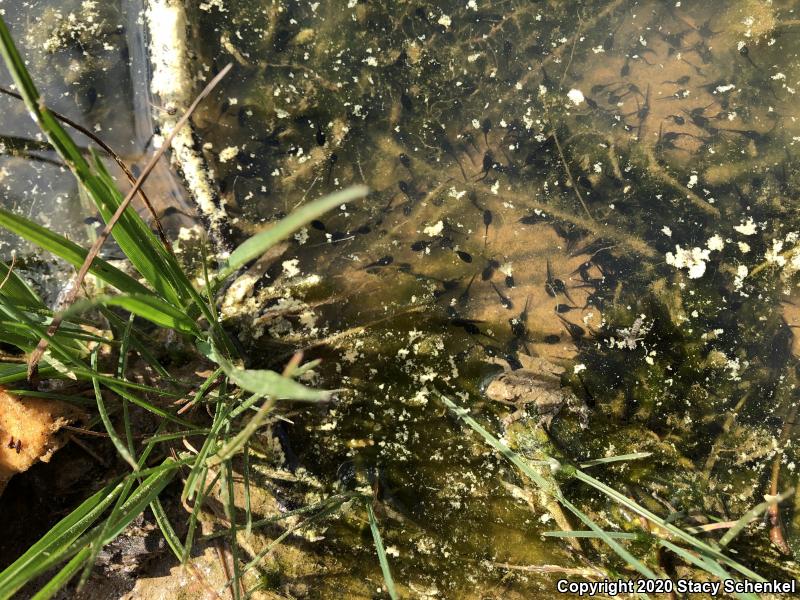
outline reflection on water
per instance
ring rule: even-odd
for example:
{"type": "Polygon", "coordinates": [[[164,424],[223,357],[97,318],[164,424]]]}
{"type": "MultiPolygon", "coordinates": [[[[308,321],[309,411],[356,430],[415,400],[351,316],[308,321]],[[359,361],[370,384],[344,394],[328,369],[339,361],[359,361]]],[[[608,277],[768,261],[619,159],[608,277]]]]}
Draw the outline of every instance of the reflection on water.
{"type": "MultiPolygon", "coordinates": [[[[219,206],[233,240],[252,233],[313,198],[356,182],[374,190],[362,204],[344,207],[299,232],[280,258],[260,263],[229,290],[225,311],[255,363],[280,363],[298,346],[324,358],[320,384],[348,389],[335,407],[297,412],[281,434],[286,469],[306,468],[314,485],[277,490],[289,505],[338,488],[369,486],[375,490],[396,579],[421,597],[528,596],[552,588],[552,578],[530,567],[547,563],[576,569],[599,560],[590,543],[578,555],[572,546],[540,536],[555,525],[522,479],[447,414],[432,389],[445,390],[527,453],[544,450],[574,461],[648,450],[648,460],[596,470],[597,476],[685,528],[736,519],[764,496],[796,484],[792,427],[796,409],[797,245],[800,229],[797,214],[800,64],[800,16],[793,1],[676,3],[620,0],[576,2],[457,1],[388,3],[352,0],[334,3],[217,1],[191,4],[193,73],[205,76],[233,60],[234,72],[195,119],[195,133],[219,183],[219,206]],[[533,403],[510,406],[486,399],[484,385],[502,369],[528,374],[533,391],[554,367],[563,370],[560,393],[580,401],[559,411],[544,436],[533,403]]],[[[359,529],[343,521],[329,530],[320,549],[342,573],[312,584],[326,594],[380,581],[370,548],[359,529]]],[[[797,521],[790,506],[772,523],[738,543],[739,557],[764,575],[791,571],[797,521]]],[[[632,527],[631,516],[618,507],[568,488],[608,529],[632,527]]],[[[108,118],[131,114],[127,93],[103,104],[108,118]]],[[[123,139],[132,128],[116,124],[103,127],[123,139]]],[[[54,167],[26,161],[33,173],[54,167]]],[[[531,398],[511,389],[508,398],[531,398]]]]}
{"type": "MultiPolygon", "coordinates": [[[[15,1],[3,3],[4,17],[48,106],[92,131],[118,153],[136,173],[143,164],[142,157],[152,147],[153,127],[151,114],[154,108],[149,92],[145,42],[140,18],[141,2],[103,2],[68,0],[15,1]]],[[[21,101],[0,93],[0,108],[5,116],[0,134],[0,185],[3,208],[16,211],[80,243],[90,238],[98,222],[92,209],[80,197],[74,178],[51,151],[36,125],[28,117],[21,101]]],[[[58,282],[64,273],[56,265],[33,255],[33,247],[20,242],[16,237],[2,233],[4,260],[12,250],[17,252],[17,268],[43,286],[44,291],[53,292],[50,276],[58,282]]],[[[183,207],[183,193],[166,167],[162,165],[149,185],[154,206],[159,212],[170,206],[183,207]]],[[[4,68],[0,74],[0,85],[10,89],[11,79],[4,68]]],[[[79,146],[88,149],[93,144],[83,136],[76,135],[79,146]]],[[[122,255],[110,245],[104,255],[114,259],[122,255]]],[[[175,228],[187,222],[180,215],[178,220],[163,219],[175,228]]],[[[108,160],[109,169],[125,181],[113,162],[108,160]]]]}

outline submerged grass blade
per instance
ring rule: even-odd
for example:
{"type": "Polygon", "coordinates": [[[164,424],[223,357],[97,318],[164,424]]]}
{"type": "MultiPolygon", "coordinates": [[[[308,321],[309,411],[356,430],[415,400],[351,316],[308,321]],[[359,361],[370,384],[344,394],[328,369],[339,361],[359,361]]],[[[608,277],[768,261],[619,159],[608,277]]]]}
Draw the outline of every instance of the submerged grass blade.
{"type": "Polygon", "coordinates": [[[386,553],[380,533],[376,517],[371,502],[366,501],[365,504],[369,520],[370,528],[378,557],[380,566],[386,587],[391,599],[396,600],[399,598],[391,572],[386,553]]]}
{"type": "Polygon", "coordinates": [[[736,524],[728,530],[718,542],[719,546],[724,547],[730,543],[747,525],[766,511],[773,505],[781,502],[794,495],[794,488],[790,488],[778,496],[771,497],[747,511],[741,518],[737,520],[736,524]]]}
{"type": "Polygon", "coordinates": [[[311,202],[300,208],[295,210],[266,230],[253,236],[236,248],[231,254],[218,276],[218,282],[226,278],[243,265],[260,256],[277,242],[281,241],[311,221],[318,218],[330,210],[340,205],[365,197],[370,192],[366,186],[358,185],[331,194],[311,202]]]}
{"type": "MultiPolygon", "coordinates": [[[[745,566],[726,556],[708,544],[661,518],[616,490],[576,468],[569,465],[562,465],[557,461],[553,461],[553,467],[601,492],[617,503],[655,524],[667,532],[690,545],[693,549],[704,557],[706,567],[713,562],[715,566],[714,570],[705,569],[713,573],[725,572],[723,564],[734,569],[751,580],[763,582],[764,578],[745,566]]],[[[653,572],[603,531],[591,519],[565,498],[559,488],[548,482],[529,465],[526,460],[503,444],[468,415],[467,411],[457,405],[437,391],[438,395],[446,406],[523,472],[533,480],[541,490],[550,495],[567,508],[581,520],[622,558],[641,573],[649,577],[654,577],[653,572]]]]}
{"type": "MultiPolygon", "coordinates": [[[[544,532],[542,535],[546,537],[571,538],[600,538],[599,534],[593,531],[572,530],[574,531],[552,531],[544,532]]],[[[605,535],[613,539],[630,540],[638,539],[640,536],[634,533],[602,531],[605,535]]]]}

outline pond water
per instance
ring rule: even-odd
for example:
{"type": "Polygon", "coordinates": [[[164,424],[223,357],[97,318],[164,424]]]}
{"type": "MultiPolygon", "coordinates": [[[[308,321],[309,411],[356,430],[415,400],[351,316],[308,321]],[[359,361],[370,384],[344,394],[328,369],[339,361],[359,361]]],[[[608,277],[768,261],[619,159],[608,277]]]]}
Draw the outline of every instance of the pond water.
{"type": "MultiPolygon", "coordinates": [[[[765,496],[796,486],[797,339],[800,220],[798,213],[800,122],[800,5],[789,0],[724,2],[596,1],[308,2],[211,0],[186,4],[189,33],[182,76],[198,85],[231,61],[234,69],[193,118],[194,145],[213,176],[213,202],[200,202],[201,222],[215,229],[219,252],[313,199],[358,182],[370,186],[370,196],[313,222],[276,254],[244,274],[226,291],[222,312],[255,365],[279,366],[297,349],[324,360],[316,375],[319,386],[344,389],[334,406],[286,411],[291,424],[275,425],[275,463],[306,483],[272,484],[280,501],[293,508],[343,488],[373,488],[395,578],[410,597],[535,597],[565,573],[596,576],[598,563],[613,573],[623,565],[587,544],[581,549],[542,534],[562,526],[516,470],[449,413],[435,392],[444,392],[524,455],[556,455],[575,462],[636,452],[652,453],[645,459],[593,468],[594,475],[686,529],[736,519],[765,496]],[[537,399],[546,396],[562,410],[546,416],[537,399]]],[[[149,22],[135,4],[57,3],[62,16],[36,23],[51,33],[70,11],[103,10],[91,49],[71,33],[31,67],[58,109],[100,126],[100,136],[135,162],[148,147],[150,118],[164,123],[166,108],[148,94],[141,33],[149,27],[151,49],[170,40],[154,18],[181,9],[174,2],[151,2],[149,22]]],[[[331,523],[315,548],[331,572],[307,583],[321,597],[369,594],[382,584],[367,528],[345,519],[331,523]]],[[[15,155],[3,167],[6,205],[78,230],[78,199],[56,165],[15,155]],[[34,177],[50,199],[32,196],[34,177]]],[[[796,573],[798,499],[793,494],[774,521],[754,528],[734,544],[740,560],[767,577],[796,573]]],[[[610,531],[637,527],[633,514],[569,482],[566,493],[610,531]]],[[[10,11],[5,9],[23,46],[30,15],[56,10],[37,5],[10,11]]],[[[5,135],[36,138],[28,124],[5,119],[5,135]]],[[[671,573],[677,568],[650,548],[639,549],[671,573]]],[[[167,207],[181,200],[155,193],[167,207]]]]}

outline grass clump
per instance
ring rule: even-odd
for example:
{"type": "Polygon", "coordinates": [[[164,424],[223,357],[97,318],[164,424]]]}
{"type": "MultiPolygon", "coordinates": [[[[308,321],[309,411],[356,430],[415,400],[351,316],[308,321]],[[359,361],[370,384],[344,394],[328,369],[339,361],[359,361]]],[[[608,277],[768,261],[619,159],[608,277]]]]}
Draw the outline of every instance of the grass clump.
{"type": "MultiPolygon", "coordinates": [[[[33,580],[49,574],[34,598],[49,598],[78,575],[84,584],[101,549],[124,531],[149,506],[170,550],[183,564],[189,561],[199,536],[196,528],[204,503],[218,483],[222,491],[229,528],[220,534],[230,538],[234,558],[229,586],[236,599],[248,593],[244,575],[286,537],[335,512],[355,494],[342,494],[301,510],[254,521],[247,502],[246,523],[238,523],[233,491],[234,462],[247,456],[249,442],[282,399],[317,403],[330,399],[331,392],[313,389],[296,380],[315,363],[302,364],[300,354],[281,373],[263,369],[249,369],[217,317],[217,295],[223,285],[242,267],[310,221],[334,207],[364,197],[368,190],[360,185],[312,201],[235,249],[215,274],[204,264],[204,285],[197,287],[169,248],[128,203],[147,175],[147,169],[124,199],[99,156],[92,150],[88,160],[43,101],[4,23],[0,19],[0,52],[31,115],[97,208],[135,273],[129,274],[96,256],[100,244],[89,251],[32,221],[9,211],[0,210],[0,226],[98,279],[104,292],[75,302],[54,313],[10,266],[0,265],[4,283],[0,292],[0,340],[27,358],[33,369],[18,361],[0,363],[0,384],[7,386],[27,379],[61,379],[94,391],[95,422],[101,425],[130,472],[113,478],[85,500],[0,574],[0,598],[11,598],[33,580]],[[277,538],[266,550],[245,563],[236,535],[304,512],[310,515],[277,538]],[[159,360],[153,343],[167,333],[182,340],[185,363],[212,364],[204,381],[194,381],[159,360]],[[185,527],[175,527],[160,500],[163,490],[177,479],[182,479],[181,501],[192,508],[185,527]],[[150,413],[158,424],[153,435],[135,436],[131,404],[150,413]],[[128,363],[136,355],[153,375],[148,383],[136,382],[128,363]],[[211,415],[211,422],[186,417],[178,406],[203,405],[211,415]],[[92,313],[101,315],[108,327],[99,331],[90,327],[92,313]],[[121,419],[122,434],[114,426],[121,419]]],[[[79,393],[59,396],[85,405],[85,398],[79,393]]],[[[373,514],[369,512],[377,547],[381,548],[373,514]]],[[[82,286],[81,275],[74,283],[73,299],[82,286]]],[[[43,395],[47,393],[20,389],[19,394],[43,395]]],[[[384,555],[380,561],[392,589],[384,555]]],[[[244,478],[245,497],[250,498],[248,477],[244,478]]]]}

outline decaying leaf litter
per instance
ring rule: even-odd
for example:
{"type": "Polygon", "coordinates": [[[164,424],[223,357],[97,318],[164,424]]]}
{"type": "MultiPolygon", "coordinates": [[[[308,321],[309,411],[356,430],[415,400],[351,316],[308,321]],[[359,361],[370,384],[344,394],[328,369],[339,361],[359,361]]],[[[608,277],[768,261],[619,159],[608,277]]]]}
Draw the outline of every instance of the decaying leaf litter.
{"type": "MultiPolygon", "coordinates": [[[[207,219],[248,235],[312,198],[350,182],[366,182],[373,191],[368,202],[327,215],[229,288],[222,309],[250,351],[280,363],[299,347],[324,357],[320,380],[349,389],[338,405],[276,425],[279,469],[305,468],[305,483],[273,490],[282,501],[298,507],[319,491],[367,485],[377,490],[396,580],[419,592],[451,594],[477,582],[507,594],[550,585],[515,568],[548,562],[576,569],[563,546],[538,540],[547,513],[509,495],[508,484],[524,489],[511,470],[450,419],[432,392],[446,391],[485,419],[511,412],[484,399],[482,390],[502,367],[524,367],[539,358],[565,369],[562,383],[589,406],[588,428],[570,412],[554,418],[544,443],[535,419],[511,423],[508,437],[516,449],[538,453],[545,442],[570,461],[649,451],[650,458],[603,468],[604,478],[661,515],[678,514],[685,528],[736,519],[764,497],[794,485],[793,447],[781,431],[795,401],[790,332],[797,229],[792,203],[796,182],[794,89],[798,76],[791,3],[741,2],[733,10],[622,2],[543,6],[472,2],[438,6],[352,4],[346,11],[289,3],[260,8],[229,3],[189,6],[187,21],[196,32],[198,64],[238,64],[218,103],[195,119],[195,134],[219,183],[218,207],[207,219]],[[472,523],[487,517],[497,525],[487,532],[472,523]]],[[[755,569],[792,569],[776,550],[764,552],[774,522],[742,543],[755,569]]],[[[608,527],[626,527],[626,510],[595,497],[584,498],[593,515],[605,515],[608,527]]],[[[326,534],[330,547],[355,553],[358,528],[345,521],[326,534]]],[[[782,525],[791,552],[793,512],[785,510],[782,525]]]]}

